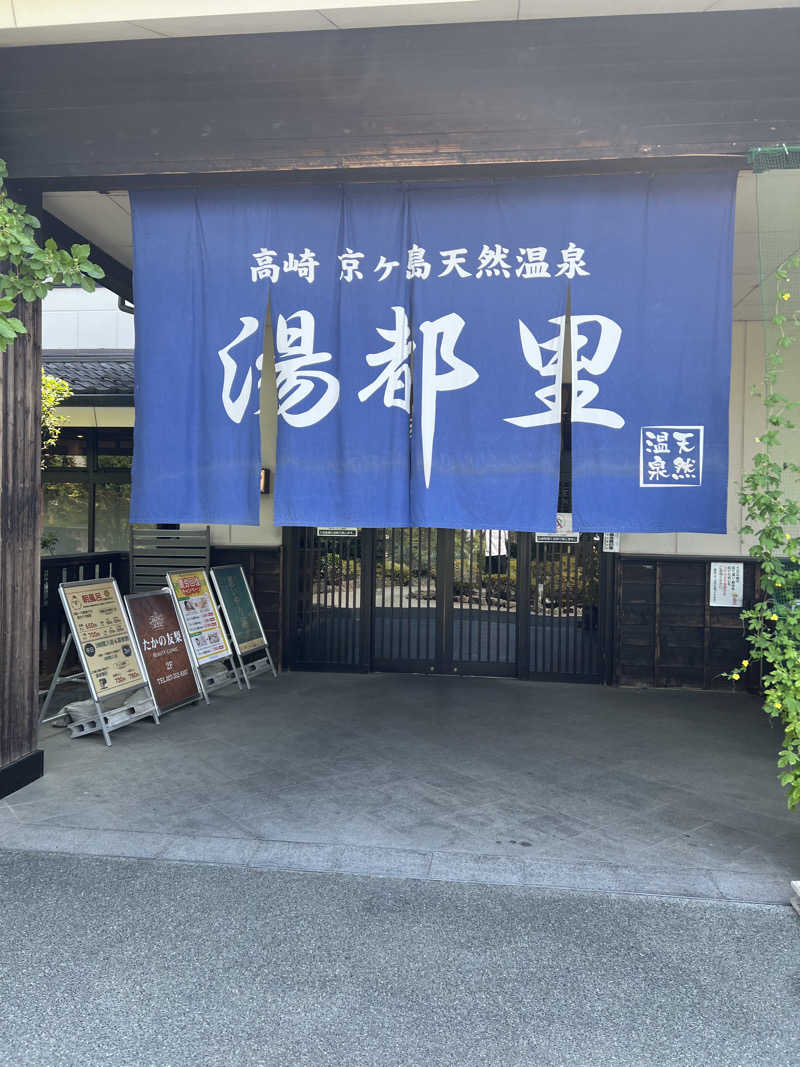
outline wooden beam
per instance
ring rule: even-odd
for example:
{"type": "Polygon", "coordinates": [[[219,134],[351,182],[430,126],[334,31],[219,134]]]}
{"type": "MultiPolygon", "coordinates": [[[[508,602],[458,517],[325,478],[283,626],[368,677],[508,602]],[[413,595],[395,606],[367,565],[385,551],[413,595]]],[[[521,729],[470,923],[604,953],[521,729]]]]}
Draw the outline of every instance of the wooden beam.
{"type": "Polygon", "coordinates": [[[139,176],[155,179],[214,174],[234,182],[237,174],[375,171],[402,173],[401,169],[588,161],[632,161],[646,167],[659,158],[728,157],[742,162],[750,145],[800,143],[800,78],[796,75],[800,10],[785,9],[543,20],[134,41],[3,49],[0,67],[0,144],[13,176],[40,181],[70,180],[74,188],[104,178],[106,190],[139,176]]]}

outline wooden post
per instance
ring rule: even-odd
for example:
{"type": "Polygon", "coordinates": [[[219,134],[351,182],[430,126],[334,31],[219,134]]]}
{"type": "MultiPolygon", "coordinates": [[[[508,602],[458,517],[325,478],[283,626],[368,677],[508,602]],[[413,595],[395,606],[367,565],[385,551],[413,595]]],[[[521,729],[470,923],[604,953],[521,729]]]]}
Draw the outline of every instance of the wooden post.
{"type": "Polygon", "coordinates": [[[40,517],[41,303],[27,304],[20,300],[16,313],[28,330],[0,356],[0,798],[42,776],[43,754],[38,748],[38,671],[40,595],[39,585],[40,517]]]}

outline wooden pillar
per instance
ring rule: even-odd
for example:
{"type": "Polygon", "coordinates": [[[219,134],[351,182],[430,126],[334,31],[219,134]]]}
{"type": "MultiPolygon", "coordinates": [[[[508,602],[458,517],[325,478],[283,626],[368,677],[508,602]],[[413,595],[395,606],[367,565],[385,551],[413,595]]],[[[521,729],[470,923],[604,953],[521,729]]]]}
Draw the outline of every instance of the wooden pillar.
{"type": "Polygon", "coordinates": [[[40,508],[41,304],[20,302],[16,313],[28,330],[0,356],[0,798],[42,776],[43,754],[38,748],[38,705],[40,508]]]}

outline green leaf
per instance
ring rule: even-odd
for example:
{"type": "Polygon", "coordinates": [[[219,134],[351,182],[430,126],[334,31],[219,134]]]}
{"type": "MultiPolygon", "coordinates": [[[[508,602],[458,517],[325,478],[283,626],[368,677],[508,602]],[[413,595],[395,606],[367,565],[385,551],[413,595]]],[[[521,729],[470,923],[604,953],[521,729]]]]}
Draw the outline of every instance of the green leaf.
{"type": "Polygon", "coordinates": [[[87,260],[91,252],[91,248],[89,244],[73,244],[71,247],[71,252],[72,256],[80,261],[87,260]]]}

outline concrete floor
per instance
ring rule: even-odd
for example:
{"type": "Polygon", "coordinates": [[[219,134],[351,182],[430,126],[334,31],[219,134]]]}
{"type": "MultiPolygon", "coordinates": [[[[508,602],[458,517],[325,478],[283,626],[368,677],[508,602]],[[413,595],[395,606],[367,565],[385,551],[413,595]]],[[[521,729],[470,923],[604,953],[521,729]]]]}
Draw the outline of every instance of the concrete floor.
{"type": "Polygon", "coordinates": [[[797,967],[800,927],[792,910],[785,907],[335,875],[0,851],[0,910],[3,916],[0,961],[0,1064],[9,1067],[417,1067],[797,1067],[797,967]]]}
{"type": "Polygon", "coordinates": [[[800,876],[800,817],[787,812],[774,767],[779,735],[750,697],[682,691],[636,690],[478,678],[297,673],[258,679],[253,693],[220,692],[209,705],[170,712],[159,726],[147,720],[118,731],[109,750],[98,736],[71,740],[63,730],[43,727],[46,777],[0,802],[0,848],[174,859],[270,868],[359,873],[442,880],[652,893],[759,902],[788,902],[790,878],[800,876]]]}

